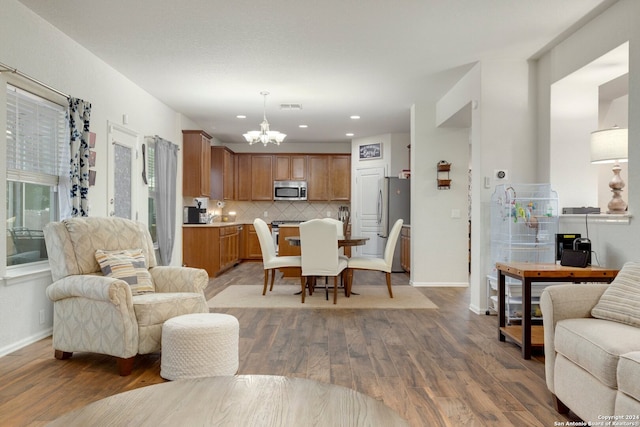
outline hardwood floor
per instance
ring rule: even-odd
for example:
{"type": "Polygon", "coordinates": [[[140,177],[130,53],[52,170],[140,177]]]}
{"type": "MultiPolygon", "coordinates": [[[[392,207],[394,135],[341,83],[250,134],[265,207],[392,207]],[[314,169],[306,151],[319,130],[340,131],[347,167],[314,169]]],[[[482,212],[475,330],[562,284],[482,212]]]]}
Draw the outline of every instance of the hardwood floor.
{"type": "MultiPolygon", "coordinates": [[[[436,310],[270,309],[228,309],[220,311],[235,315],[240,321],[240,374],[266,374],[299,377],[350,387],[383,401],[415,426],[467,426],[502,425],[552,426],[557,421],[576,420],[556,413],[544,380],[544,359],[540,356],[523,360],[518,346],[498,341],[496,316],[476,315],[468,310],[469,290],[459,288],[419,288],[440,308],[436,310]]],[[[55,360],[49,337],[0,359],[0,426],[42,426],[65,413],[107,396],[164,381],[160,376],[160,354],[138,356],[131,376],[119,377],[113,357],[76,352],[70,360],[55,360]]],[[[231,284],[261,284],[263,275],[262,263],[244,263],[210,282],[205,294],[210,298],[231,284]]],[[[383,273],[357,271],[353,291],[360,283],[386,286],[383,273]]],[[[392,282],[395,286],[408,285],[408,275],[393,273],[392,282]]]]}

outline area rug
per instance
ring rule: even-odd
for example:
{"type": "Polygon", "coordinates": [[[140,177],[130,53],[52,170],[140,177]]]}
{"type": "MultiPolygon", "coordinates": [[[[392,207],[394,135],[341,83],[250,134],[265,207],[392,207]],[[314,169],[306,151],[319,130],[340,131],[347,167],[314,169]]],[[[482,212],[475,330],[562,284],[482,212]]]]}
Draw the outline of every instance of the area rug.
{"type": "Polygon", "coordinates": [[[332,288],[329,293],[329,298],[327,302],[324,288],[317,289],[312,296],[307,295],[304,304],[301,303],[301,296],[294,294],[300,290],[299,286],[284,284],[276,284],[273,291],[267,291],[266,296],[262,295],[263,285],[231,285],[208,301],[208,306],[213,309],[218,308],[275,308],[352,309],[434,309],[438,308],[432,301],[415,288],[411,286],[399,286],[393,287],[394,298],[389,297],[386,286],[357,286],[352,290],[360,295],[353,295],[349,298],[344,296],[344,291],[339,289],[337,304],[333,304],[332,288]]]}

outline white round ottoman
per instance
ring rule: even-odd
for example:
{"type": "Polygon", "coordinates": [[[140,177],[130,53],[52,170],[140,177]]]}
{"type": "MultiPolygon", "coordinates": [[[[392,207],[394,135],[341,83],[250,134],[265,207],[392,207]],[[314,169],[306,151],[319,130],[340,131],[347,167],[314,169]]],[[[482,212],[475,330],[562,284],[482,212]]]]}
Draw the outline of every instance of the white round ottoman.
{"type": "Polygon", "coordinates": [[[236,374],[239,366],[238,348],[239,342],[239,322],[234,316],[217,313],[195,313],[175,317],[168,320],[163,324],[162,333],[161,366],[160,376],[168,380],[185,379],[236,374]]]}

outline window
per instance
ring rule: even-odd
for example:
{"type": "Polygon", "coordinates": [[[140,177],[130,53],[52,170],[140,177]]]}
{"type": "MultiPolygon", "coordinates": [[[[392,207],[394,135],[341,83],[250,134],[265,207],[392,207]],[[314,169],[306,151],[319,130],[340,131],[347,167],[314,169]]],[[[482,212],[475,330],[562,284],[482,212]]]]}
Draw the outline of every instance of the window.
{"type": "Polygon", "coordinates": [[[57,192],[61,168],[68,163],[68,153],[67,108],[12,86],[7,84],[7,127],[6,131],[7,193],[6,207],[7,211],[7,266],[46,260],[47,256],[42,229],[47,223],[58,219],[58,196],[57,192]]]}
{"type": "Polygon", "coordinates": [[[157,190],[155,180],[155,143],[153,138],[146,138],[146,174],[148,186],[148,225],[151,236],[155,246],[157,247],[157,225],[156,212],[157,202],[156,204],[157,190]]]}

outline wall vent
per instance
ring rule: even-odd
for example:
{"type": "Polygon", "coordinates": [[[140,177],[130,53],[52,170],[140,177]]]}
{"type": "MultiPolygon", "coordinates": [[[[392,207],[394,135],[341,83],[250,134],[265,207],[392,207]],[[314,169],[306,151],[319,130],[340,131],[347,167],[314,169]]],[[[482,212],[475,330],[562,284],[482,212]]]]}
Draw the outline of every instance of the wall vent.
{"type": "Polygon", "coordinates": [[[302,105],[297,103],[282,103],[284,104],[280,104],[280,109],[283,110],[302,110],[302,105]]]}

